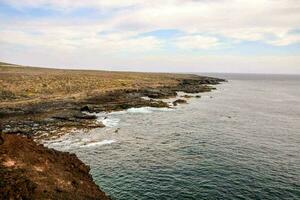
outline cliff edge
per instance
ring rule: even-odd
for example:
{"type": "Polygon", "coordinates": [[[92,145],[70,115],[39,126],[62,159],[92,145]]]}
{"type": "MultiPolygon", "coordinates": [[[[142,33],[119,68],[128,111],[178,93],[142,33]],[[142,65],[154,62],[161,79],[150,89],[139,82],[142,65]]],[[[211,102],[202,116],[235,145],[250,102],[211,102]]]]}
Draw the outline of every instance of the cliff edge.
{"type": "Polygon", "coordinates": [[[90,168],[78,159],[75,154],[66,153],[47,148],[42,145],[36,144],[32,139],[22,136],[14,134],[2,134],[0,142],[0,199],[73,199],[84,199],[91,200],[95,199],[105,200],[110,199],[99,188],[94,182],[90,174],[89,175],[90,168]]]}

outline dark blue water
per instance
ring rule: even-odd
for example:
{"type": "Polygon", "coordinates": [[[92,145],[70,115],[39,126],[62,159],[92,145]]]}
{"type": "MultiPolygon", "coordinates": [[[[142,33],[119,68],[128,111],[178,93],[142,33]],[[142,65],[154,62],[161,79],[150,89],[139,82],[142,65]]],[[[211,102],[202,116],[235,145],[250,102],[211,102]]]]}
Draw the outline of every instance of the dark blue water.
{"type": "Polygon", "coordinates": [[[103,121],[109,127],[102,129],[96,129],[87,133],[79,133],[67,135],[59,139],[45,142],[51,147],[66,151],[75,152],[83,161],[91,166],[91,174],[98,185],[114,199],[122,200],[135,199],[259,199],[300,199],[300,77],[295,76],[223,75],[216,75],[230,79],[229,82],[218,86],[218,91],[203,94],[201,99],[191,98],[188,105],[181,105],[175,109],[159,109],[143,108],[108,114],[99,114],[99,120],[103,121]],[[119,132],[115,133],[116,128],[120,128],[119,132]],[[109,117],[104,121],[104,115],[109,117]]]}

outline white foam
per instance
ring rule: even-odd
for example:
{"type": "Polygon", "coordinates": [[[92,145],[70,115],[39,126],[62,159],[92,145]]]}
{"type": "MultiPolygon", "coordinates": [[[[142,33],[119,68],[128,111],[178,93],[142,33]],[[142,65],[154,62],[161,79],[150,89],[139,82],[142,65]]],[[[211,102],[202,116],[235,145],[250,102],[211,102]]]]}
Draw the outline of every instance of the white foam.
{"type": "Polygon", "coordinates": [[[167,108],[163,108],[147,107],[142,107],[140,108],[131,108],[127,110],[127,112],[132,113],[153,113],[155,111],[161,111],[159,112],[167,111],[171,111],[174,109],[167,108]]]}
{"type": "Polygon", "coordinates": [[[99,119],[106,127],[110,127],[110,128],[118,126],[118,125],[120,121],[120,119],[118,118],[105,118],[103,117],[99,119]]]}
{"type": "Polygon", "coordinates": [[[127,112],[132,113],[150,113],[154,112],[150,110],[150,107],[142,107],[140,108],[131,108],[127,110],[127,112]]]}
{"type": "Polygon", "coordinates": [[[113,112],[109,113],[103,113],[105,112],[99,113],[93,113],[98,117],[97,121],[102,122],[105,127],[111,128],[119,126],[120,120],[121,119],[116,116],[118,115],[122,115],[128,113],[142,113],[147,114],[155,112],[173,111],[175,109],[169,108],[165,108],[147,107],[141,107],[139,108],[130,108],[126,110],[113,112]]]}
{"type": "Polygon", "coordinates": [[[68,146],[72,144],[72,141],[68,140],[55,140],[57,141],[50,142],[49,145],[54,146],[68,146]]]}
{"type": "Polygon", "coordinates": [[[82,147],[86,147],[99,146],[111,144],[117,142],[114,140],[104,140],[99,142],[95,142],[85,143],[86,144],[79,146],[82,147]]]}
{"type": "Polygon", "coordinates": [[[152,99],[146,96],[145,97],[141,97],[141,99],[147,100],[151,100],[152,99]]]}
{"type": "Polygon", "coordinates": [[[166,110],[166,112],[173,111],[175,110],[172,108],[160,108],[150,107],[150,110],[155,111],[165,112],[166,110]]]}

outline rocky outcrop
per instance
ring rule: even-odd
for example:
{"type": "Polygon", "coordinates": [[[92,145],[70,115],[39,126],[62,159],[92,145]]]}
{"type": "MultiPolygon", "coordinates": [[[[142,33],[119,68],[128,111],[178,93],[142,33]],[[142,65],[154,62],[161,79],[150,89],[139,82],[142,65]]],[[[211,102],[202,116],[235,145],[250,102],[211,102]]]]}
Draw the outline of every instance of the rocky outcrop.
{"type": "Polygon", "coordinates": [[[145,96],[146,96],[143,92],[147,90],[142,89],[144,90],[120,90],[109,92],[103,95],[103,94],[99,95],[95,95],[92,97],[90,97],[83,101],[78,104],[81,106],[80,110],[82,111],[93,112],[106,112],[117,111],[127,109],[134,107],[142,107],[146,106],[153,107],[168,107],[168,104],[162,101],[158,100],[146,100],[140,97],[145,96]]]}
{"type": "Polygon", "coordinates": [[[100,128],[105,126],[102,123],[96,120],[97,117],[94,115],[90,115],[83,113],[79,111],[69,110],[61,110],[61,111],[45,113],[30,114],[22,116],[23,115],[4,119],[2,123],[0,129],[1,127],[3,133],[17,133],[30,136],[37,135],[56,135],[62,132],[66,132],[73,129],[83,129],[100,128]]]}
{"type": "Polygon", "coordinates": [[[189,79],[185,79],[181,81],[181,84],[184,85],[216,85],[220,83],[221,82],[225,82],[226,80],[224,79],[208,77],[202,76],[198,76],[197,78],[189,79]]]}
{"type": "Polygon", "coordinates": [[[141,90],[141,93],[145,96],[149,97],[150,98],[160,99],[164,99],[172,97],[175,97],[177,95],[176,90],[175,88],[161,87],[163,88],[159,88],[153,89],[149,88],[141,90]]]}
{"type": "Polygon", "coordinates": [[[78,159],[75,154],[60,152],[37,144],[31,139],[14,134],[2,134],[1,140],[3,140],[2,145],[0,142],[0,199],[51,199],[90,200],[105,200],[110,199],[99,188],[94,182],[90,174],[89,175],[90,168],[78,159]]]}

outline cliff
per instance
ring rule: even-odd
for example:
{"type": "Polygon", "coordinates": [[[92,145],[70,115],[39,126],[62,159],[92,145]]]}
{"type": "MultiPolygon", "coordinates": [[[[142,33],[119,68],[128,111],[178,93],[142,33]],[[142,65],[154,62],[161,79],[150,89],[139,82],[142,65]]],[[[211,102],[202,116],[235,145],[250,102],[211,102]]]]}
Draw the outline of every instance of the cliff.
{"type": "Polygon", "coordinates": [[[38,145],[31,139],[23,136],[12,134],[3,134],[1,137],[0,152],[0,199],[57,199],[72,200],[76,199],[89,200],[98,199],[105,200],[110,199],[99,188],[94,182],[89,172],[90,169],[73,154],[62,152],[47,148],[42,145],[38,145]]]}

